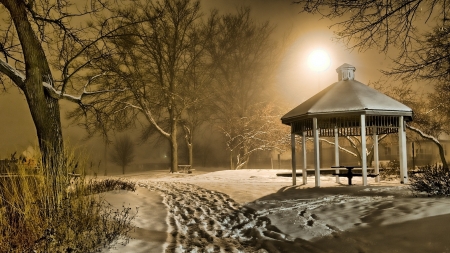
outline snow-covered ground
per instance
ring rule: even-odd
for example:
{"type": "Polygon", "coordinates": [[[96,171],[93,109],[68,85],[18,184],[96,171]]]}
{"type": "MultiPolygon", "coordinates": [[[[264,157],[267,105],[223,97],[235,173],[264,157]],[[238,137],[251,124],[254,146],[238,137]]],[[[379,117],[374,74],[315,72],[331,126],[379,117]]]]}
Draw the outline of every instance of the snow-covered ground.
{"type": "MultiPolygon", "coordinates": [[[[293,186],[290,177],[277,177],[278,170],[242,170],[236,171],[226,170],[211,172],[198,170],[191,174],[170,174],[166,171],[152,171],[147,173],[128,175],[127,178],[137,181],[140,186],[136,192],[110,192],[103,196],[115,206],[123,205],[140,208],[134,222],[137,228],[133,231],[129,244],[104,252],[450,252],[450,243],[447,239],[450,233],[450,199],[442,198],[414,197],[406,186],[394,181],[375,183],[373,179],[369,179],[370,186],[366,187],[361,186],[361,178],[357,177],[353,179],[354,186],[346,186],[347,180],[341,178],[341,184],[337,184],[333,176],[321,176],[321,188],[314,188],[314,177],[308,177],[308,184],[293,186]]],[[[297,178],[297,182],[301,184],[301,178],[297,178]]]]}

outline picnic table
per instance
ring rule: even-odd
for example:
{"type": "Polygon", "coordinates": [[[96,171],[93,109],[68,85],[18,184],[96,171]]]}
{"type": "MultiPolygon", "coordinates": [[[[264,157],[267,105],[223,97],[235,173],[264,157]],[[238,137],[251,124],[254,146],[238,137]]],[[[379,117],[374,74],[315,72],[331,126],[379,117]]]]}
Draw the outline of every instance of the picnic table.
{"type": "MultiPolygon", "coordinates": [[[[354,173],[351,171],[355,168],[362,168],[359,166],[333,166],[330,168],[343,168],[347,169],[347,173],[334,173],[331,175],[335,175],[341,177],[347,177],[348,179],[348,185],[352,185],[352,178],[355,176],[362,176],[362,173],[354,173]]],[[[376,177],[379,175],[377,174],[367,174],[367,177],[376,177]]]]}

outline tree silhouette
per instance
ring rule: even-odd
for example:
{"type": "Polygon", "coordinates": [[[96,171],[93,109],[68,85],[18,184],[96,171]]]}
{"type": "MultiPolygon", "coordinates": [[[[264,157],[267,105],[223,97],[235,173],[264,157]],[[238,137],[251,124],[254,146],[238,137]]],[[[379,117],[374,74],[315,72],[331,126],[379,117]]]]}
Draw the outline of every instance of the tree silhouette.
{"type": "Polygon", "coordinates": [[[111,160],[116,164],[122,167],[122,173],[125,174],[125,168],[133,161],[135,156],[134,154],[135,152],[134,145],[129,135],[124,135],[116,139],[112,146],[111,160]]]}
{"type": "Polygon", "coordinates": [[[180,122],[187,109],[192,109],[201,101],[198,94],[202,92],[200,88],[206,85],[202,63],[205,44],[210,39],[209,34],[211,29],[207,29],[209,23],[202,22],[199,1],[183,0],[165,0],[156,2],[137,1],[135,5],[119,10],[117,15],[124,15],[124,18],[117,22],[117,26],[128,27],[119,31],[105,45],[117,54],[103,59],[102,63],[96,66],[98,72],[109,74],[103,79],[97,79],[97,84],[104,89],[122,90],[122,92],[112,95],[103,93],[98,96],[96,101],[89,107],[79,108],[70,115],[74,118],[85,118],[87,127],[95,131],[100,125],[96,123],[99,117],[104,117],[106,122],[112,122],[121,129],[142,119],[143,127],[143,140],[155,132],[167,139],[170,145],[171,171],[178,171],[178,139],[180,122]],[[198,76],[202,70],[202,79],[198,76]]]}
{"type": "Polygon", "coordinates": [[[334,27],[337,38],[345,43],[348,48],[364,51],[370,48],[377,49],[386,54],[394,60],[394,65],[391,69],[383,71],[386,75],[392,75],[396,78],[408,81],[421,80],[432,82],[449,79],[450,67],[449,68],[450,48],[449,38],[450,30],[449,22],[450,6],[447,1],[425,0],[372,1],[360,0],[344,0],[340,1],[330,0],[293,0],[302,12],[312,13],[335,21],[334,27]]]}
{"type": "MultiPolygon", "coordinates": [[[[89,100],[100,93],[110,93],[112,90],[97,90],[92,84],[93,80],[106,74],[102,73],[93,76],[88,73],[87,69],[103,58],[107,57],[114,52],[105,50],[103,39],[112,37],[114,32],[121,28],[108,25],[118,17],[111,15],[109,0],[50,1],[0,0],[0,7],[2,18],[0,25],[0,82],[4,89],[11,84],[19,88],[26,100],[35,127],[42,159],[42,165],[45,169],[47,179],[54,189],[55,196],[64,191],[64,184],[57,183],[65,178],[64,170],[66,166],[62,129],[60,117],[60,100],[70,101],[82,107],[89,107],[89,100]],[[103,22],[104,16],[108,16],[108,22],[103,22]],[[79,22],[83,19],[90,21],[79,22]]],[[[57,202],[49,204],[57,206],[57,202]]]]}
{"type": "Polygon", "coordinates": [[[275,46],[270,38],[273,28],[268,22],[257,22],[252,19],[250,8],[241,8],[235,13],[222,15],[216,20],[215,33],[207,48],[209,54],[211,58],[211,72],[213,77],[210,86],[213,99],[211,103],[211,117],[224,135],[230,159],[230,169],[241,168],[248,163],[250,156],[254,151],[267,149],[266,140],[267,128],[271,128],[267,122],[268,110],[265,106],[271,99],[268,88],[270,83],[274,60],[275,46]]]}

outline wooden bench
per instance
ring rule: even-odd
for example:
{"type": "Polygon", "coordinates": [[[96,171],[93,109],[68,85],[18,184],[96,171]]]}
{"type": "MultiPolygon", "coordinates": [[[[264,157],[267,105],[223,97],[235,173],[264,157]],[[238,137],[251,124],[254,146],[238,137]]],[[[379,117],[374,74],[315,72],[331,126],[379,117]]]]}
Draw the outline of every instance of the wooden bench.
{"type": "Polygon", "coordinates": [[[194,169],[191,168],[191,165],[178,165],[179,172],[181,170],[183,170],[183,173],[186,173],[191,174],[194,169]]]}
{"type": "MultiPolygon", "coordinates": [[[[355,176],[363,176],[362,173],[354,173],[351,171],[355,168],[360,168],[362,167],[354,166],[333,166],[330,168],[335,168],[340,169],[338,168],[343,168],[347,169],[347,173],[333,173],[332,175],[338,176],[341,177],[347,177],[348,179],[348,185],[352,185],[352,178],[355,176]]],[[[378,174],[367,174],[367,177],[371,177],[373,178],[378,176],[378,174]]]]}

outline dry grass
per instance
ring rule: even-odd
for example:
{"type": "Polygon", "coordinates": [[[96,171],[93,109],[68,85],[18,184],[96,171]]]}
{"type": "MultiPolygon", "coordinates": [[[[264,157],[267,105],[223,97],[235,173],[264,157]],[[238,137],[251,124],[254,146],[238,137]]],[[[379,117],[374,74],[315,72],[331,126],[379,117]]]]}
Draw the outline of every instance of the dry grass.
{"type": "MultiPolygon", "coordinates": [[[[127,233],[132,229],[131,221],[134,217],[130,209],[125,207],[121,210],[114,209],[97,193],[115,189],[135,190],[134,184],[128,181],[108,179],[103,181],[99,180],[86,180],[83,171],[78,170],[80,177],[75,180],[68,176],[62,177],[58,184],[62,184],[67,191],[58,194],[45,179],[44,173],[41,168],[33,169],[19,165],[18,174],[0,177],[0,252],[96,252],[103,248],[111,245],[118,240],[127,238],[127,233]],[[54,206],[49,198],[58,199],[58,204],[54,206]]],[[[67,174],[68,169],[61,173],[67,174]]],[[[73,172],[73,168],[69,169],[73,172]]]]}

